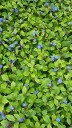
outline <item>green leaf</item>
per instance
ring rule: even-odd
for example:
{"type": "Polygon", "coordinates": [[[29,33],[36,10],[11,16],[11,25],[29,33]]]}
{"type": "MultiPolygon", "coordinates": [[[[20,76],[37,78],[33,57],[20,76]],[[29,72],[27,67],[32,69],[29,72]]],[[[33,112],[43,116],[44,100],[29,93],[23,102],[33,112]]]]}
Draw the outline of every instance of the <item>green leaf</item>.
{"type": "Polygon", "coordinates": [[[6,83],[5,82],[1,84],[1,89],[4,89],[2,90],[6,89],[6,83]]]}
{"type": "Polygon", "coordinates": [[[62,98],[63,100],[62,96],[57,96],[54,98],[59,99],[61,100],[62,98]]]}
{"type": "Polygon", "coordinates": [[[20,115],[16,114],[14,114],[14,116],[18,121],[20,119],[20,115]]]}
{"type": "Polygon", "coordinates": [[[7,74],[4,74],[1,76],[4,81],[8,81],[9,79],[7,74]]]}
{"type": "Polygon", "coordinates": [[[35,123],[35,128],[40,128],[40,123],[38,122],[35,123]]]}
{"type": "Polygon", "coordinates": [[[21,56],[24,57],[24,51],[21,51],[21,56]]]}
{"type": "Polygon", "coordinates": [[[47,110],[43,110],[42,113],[44,115],[46,115],[47,114],[47,110]]]}
{"type": "Polygon", "coordinates": [[[36,121],[38,121],[38,118],[37,117],[33,115],[33,119],[36,121]]]}
{"type": "Polygon", "coordinates": [[[13,127],[14,128],[19,128],[19,124],[20,123],[16,122],[13,127]]]}
{"type": "Polygon", "coordinates": [[[3,96],[2,98],[2,102],[4,105],[9,102],[10,101],[8,101],[6,96],[3,96]]]}
{"type": "Polygon", "coordinates": [[[60,87],[60,89],[62,92],[66,92],[66,89],[64,87],[60,87]]]}
{"type": "Polygon", "coordinates": [[[1,125],[6,126],[7,123],[8,125],[8,121],[7,120],[3,120],[2,122],[1,120],[1,125]]]}
{"type": "Polygon", "coordinates": [[[54,103],[57,107],[59,103],[58,104],[58,100],[54,99],[54,103]]]}
{"type": "Polygon", "coordinates": [[[9,121],[14,122],[15,122],[15,117],[12,115],[6,115],[6,117],[9,121]]]}
{"type": "Polygon", "coordinates": [[[72,43],[70,46],[70,50],[72,50],[72,43]]]}
{"type": "Polygon", "coordinates": [[[22,93],[25,94],[26,94],[27,90],[28,89],[24,86],[22,89],[22,93]]]}
{"type": "Polygon", "coordinates": [[[70,126],[71,123],[71,119],[69,118],[67,118],[67,121],[70,126]]]}
{"type": "Polygon", "coordinates": [[[20,128],[26,128],[28,127],[24,124],[26,123],[21,123],[20,126],[20,128]]]}
{"type": "Polygon", "coordinates": [[[15,83],[16,82],[12,81],[11,86],[14,86],[15,88],[15,83]]]}
{"type": "Polygon", "coordinates": [[[4,107],[4,106],[1,102],[0,107],[0,112],[3,111],[4,107]]]}
{"type": "Polygon", "coordinates": [[[44,115],[43,118],[43,119],[46,123],[50,123],[50,117],[48,115],[44,115]]]}
{"type": "Polygon", "coordinates": [[[47,128],[52,128],[51,124],[49,123],[47,126],[47,128]]]}
{"type": "Polygon", "coordinates": [[[54,105],[53,101],[49,101],[48,105],[49,105],[51,109],[54,105]]]}
{"type": "Polygon", "coordinates": [[[38,98],[41,98],[42,96],[42,92],[39,92],[38,94],[38,98]]]}

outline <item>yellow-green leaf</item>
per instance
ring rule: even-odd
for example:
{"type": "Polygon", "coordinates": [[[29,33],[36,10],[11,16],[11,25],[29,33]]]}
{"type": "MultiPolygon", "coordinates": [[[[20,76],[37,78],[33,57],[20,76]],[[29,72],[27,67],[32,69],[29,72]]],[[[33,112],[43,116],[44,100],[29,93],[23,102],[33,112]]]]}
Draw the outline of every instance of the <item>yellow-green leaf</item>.
{"type": "Polygon", "coordinates": [[[9,80],[8,75],[7,74],[3,74],[2,77],[3,80],[5,81],[9,80]]]}
{"type": "Polygon", "coordinates": [[[25,94],[26,94],[27,90],[28,89],[24,86],[22,89],[22,93],[25,94]]]}

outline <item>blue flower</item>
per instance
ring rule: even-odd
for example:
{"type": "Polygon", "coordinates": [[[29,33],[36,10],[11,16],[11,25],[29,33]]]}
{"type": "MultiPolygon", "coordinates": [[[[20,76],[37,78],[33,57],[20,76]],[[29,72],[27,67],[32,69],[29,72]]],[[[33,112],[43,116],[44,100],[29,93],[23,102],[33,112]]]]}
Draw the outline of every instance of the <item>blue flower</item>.
{"type": "Polygon", "coordinates": [[[48,3],[46,1],[44,5],[47,6],[50,4],[48,3]]]}
{"type": "Polygon", "coordinates": [[[15,60],[11,60],[12,63],[15,63],[15,60]]]}
{"type": "Polygon", "coordinates": [[[42,30],[43,34],[45,31],[46,30],[42,30]]]}
{"type": "Polygon", "coordinates": [[[71,24],[71,22],[66,23],[68,24],[69,27],[71,24]]]}
{"type": "Polygon", "coordinates": [[[12,41],[12,38],[9,38],[9,41],[12,41]]]}
{"type": "Polygon", "coordinates": [[[0,112],[0,115],[5,114],[2,112],[0,112]]]}
{"type": "Polygon", "coordinates": [[[5,115],[2,115],[2,120],[5,120],[6,119],[5,115]]]}
{"type": "Polygon", "coordinates": [[[20,118],[19,122],[23,122],[25,119],[26,118],[20,118]]]}
{"type": "Polygon", "coordinates": [[[63,83],[63,81],[64,80],[60,79],[58,81],[59,84],[63,83]]]}
{"type": "Polygon", "coordinates": [[[12,106],[9,107],[11,108],[9,109],[14,110],[14,107],[12,106]]]}
{"type": "Polygon", "coordinates": [[[66,100],[64,100],[64,103],[67,104],[69,102],[66,100]]]}
{"type": "Polygon", "coordinates": [[[50,83],[47,85],[50,87],[53,85],[50,83]]]}
{"type": "Polygon", "coordinates": [[[57,56],[55,56],[55,59],[58,60],[60,58],[57,56]]]}
{"type": "Polygon", "coordinates": [[[33,34],[34,37],[36,35],[36,31],[34,29],[33,34]]]}
{"type": "Polygon", "coordinates": [[[13,32],[15,36],[17,33],[16,31],[13,32]]]}
{"type": "Polygon", "coordinates": [[[36,42],[36,38],[32,40],[34,41],[32,42],[36,42]]]}
{"type": "Polygon", "coordinates": [[[58,16],[54,16],[54,19],[58,18],[56,17],[58,16]]]}
{"type": "Polygon", "coordinates": [[[0,70],[3,66],[2,63],[1,65],[0,63],[0,70]]]}
{"type": "Polygon", "coordinates": [[[13,44],[9,45],[9,48],[14,48],[14,46],[16,45],[13,44]]]}
{"type": "Polygon", "coordinates": [[[24,21],[25,20],[22,20],[22,24],[24,21]]]}
{"type": "Polygon", "coordinates": [[[2,32],[2,28],[0,26],[0,34],[2,32]]]}
{"type": "Polygon", "coordinates": [[[38,93],[37,89],[35,92],[34,90],[34,94],[38,94],[38,93]]]}
{"type": "Polygon", "coordinates": [[[18,9],[15,8],[14,11],[16,13],[18,13],[18,9]]]}
{"type": "Polygon", "coordinates": [[[60,104],[64,103],[62,102],[61,100],[60,104]]]}
{"type": "Polygon", "coordinates": [[[53,56],[51,56],[51,60],[54,61],[55,61],[55,57],[53,56]]]}
{"type": "Polygon", "coordinates": [[[34,0],[34,2],[37,2],[37,0],[34,0]]]}
{"type": "Polygon", "coordinates": [[[6,127],[8,128],[9,124],[10,123],[6,124],[6,127]]]}
{"type": "Polygon", "coordinates": [[[71,66],[67,66],[67,69],[70,70],[71,68],[71,66]]]}
{"type": "Polygon", "coordinates": [[[28,84],[24,84],[24,86],[28,87],[28,84]]]}
{"type": "Polygon", "coordinates": [[[41,12],[40,10],[40,14],[43,14],[42,10],[41,12]]]}
{"type": "Polygon", "coordinates": [[[52,42],[49,43],[52,47],[53,43],[52,42]]]}
{"type": "Polygon", "coordinates": [[[40,44],[38,45],[38,49],[42,48],[43,46],[44,45],[40,44]]]}
{"type": "Polygon", "coordinates": [[[0,18],[0,22],[3,22],[3,18],[0,18]]]}
{"type": "Polygon", "coordinates": [[[14,44],[18,44],[18,40],[17,42],[16,40],[14,44]]]}
{"type": "Polygon", "coordinates": [[[53,43],[53,46],[56,46],[56,43],[53,43]]]}
{"type": "Polygon", "coordinates": [[[20,67],[24,70],[24,66],[20,67]]]}
{"type": "Polygon", "coordinates": [[[3,19],[3,22],[6,22],[6,19],[3,19]]]}
{"type": "Polygon", "coordinates": [[[60,122],[61,120],[58,116],[56,119],[57,122],[60,122]]]}
{"type": "Polygon", "coordinates": [[[51,9],[53,12],[57,12],[58,11],[58,7],[56,7],[52,6],[51,9]]]}
{"type": "Polygon", "coordinates": [[[8,50],[11,51],[11,48],[9,46],[8,50]]]}
{"type": "Polygon", "coordinates": [[[16,47],[19,49],[20,47],[21,46],[16,47]]]}
{"type": "Polygon", "coordinates": [[[27,107],[27,103],[25,103],[27,102],[23,103],[22,107],[23,105],[23,107],[27,107]]]}
{"type": "Polygon", "coordinates": [[[2,40],[0,40],[0,45],[2,42],[2,40]]]}
{"type": "Polygon", "coordinates": [[[56,68],[54,68],[54,72],[57,72],[59,70],[56,68]]]}
{"type": "Polygon", "coordinates": [[[2,120],[5,120],[6,118],[6,117],[2,111],[1,117],[2,115],[2,120]]]}

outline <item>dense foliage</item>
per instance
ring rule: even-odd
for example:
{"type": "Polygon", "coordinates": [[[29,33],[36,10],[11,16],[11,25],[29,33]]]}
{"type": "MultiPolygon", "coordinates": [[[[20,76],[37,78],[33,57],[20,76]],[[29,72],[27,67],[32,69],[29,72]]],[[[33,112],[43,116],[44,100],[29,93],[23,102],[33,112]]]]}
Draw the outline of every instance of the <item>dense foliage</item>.
{"type": "Polygon", "coordinates": [[[0,0],[0,128],[57,128],[72,128],[72,0],[47,0],[49,1],[41,0],[0,0]]]}

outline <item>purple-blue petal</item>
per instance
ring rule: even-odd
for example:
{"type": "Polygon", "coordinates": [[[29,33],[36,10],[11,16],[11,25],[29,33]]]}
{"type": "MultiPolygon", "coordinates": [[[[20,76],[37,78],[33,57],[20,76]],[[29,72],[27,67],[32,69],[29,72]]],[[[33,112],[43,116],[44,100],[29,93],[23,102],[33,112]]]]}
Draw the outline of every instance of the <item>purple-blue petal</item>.
{"type": "Polygon", "coordinates": [[[0,70],[3,66],[2,63],[1,65],[0,63],[0,70]]]}
{"type": "Polygon", "coordinates": [[[34,90],[34,94],[38,94],[38,93],[37,89],[35,92],[34,90]]]}
{"type": "Polygon", "coordinates": [[[63,81],[64,80],[60,79],[59,78],[58,83],[63,83],[63,81]]]}
{"type": "Polygon", "coordinates": [[[38,45],[38,49],[42,48],[43,46],[44,45],[40,44],[38,45]]]}
{"type": "Polygon", "coordinates": [[[61,120],[58,116],[56,119],[57,122],[60,122],[61,120]]]}
{"type": "Polygon", "coordinates": [[[23,105],[23,107],[27,107],[27,103],[25,103],[27,102],[23,103],[22,107],[23,105]]]}

